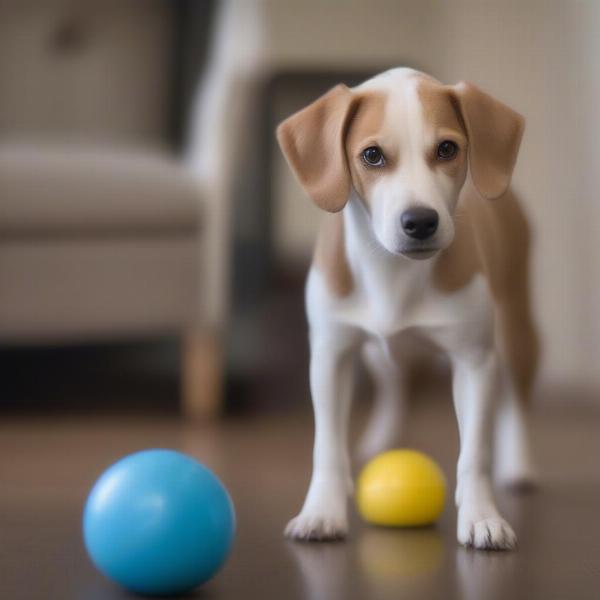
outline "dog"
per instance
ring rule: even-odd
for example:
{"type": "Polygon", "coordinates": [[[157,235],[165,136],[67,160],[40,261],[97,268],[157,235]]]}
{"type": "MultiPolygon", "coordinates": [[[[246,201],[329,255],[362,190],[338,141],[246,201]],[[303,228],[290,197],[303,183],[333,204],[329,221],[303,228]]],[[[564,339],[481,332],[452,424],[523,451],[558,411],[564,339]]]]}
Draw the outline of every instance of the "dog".
{"type": "Polygon", "coordinates": [[[516,196],[508,189],[525,125],[522,116],[468,82],[447,86],[425,74],[405,67],[387,71],[351,89],[340,84],[277,127],[277,138],[285,158],[304,190],[326,213],[305,287],[310,346],[310,384],[315,420],[313,473],[302,511],[286,525],[286,536],[300,540],[335,540],[347,536],[347,499],[353,488],[347,438],[353,362],[356,351],[363,348],[376,388],[375,405],[362,448],[370,455],[394,445],[403,404],[396,391],[403,379],[402,361],[398,361],[417,337],[426,339],[447,355],[452,369],[452,387],[460,440],[455,499],[457,510],[457,538],[461,544],[479,549],[514,549],[517,540],[514,531],[497,509],[492,483],[492,461],[495,454],[497,476],[510,485],[527,485],[535,478],[528,439],[526,406],[538,362],[539,344],[530,308],[528,285],[529,226],[516,196]],[[495,422],[497,447],[493,453],[495,422]]]}

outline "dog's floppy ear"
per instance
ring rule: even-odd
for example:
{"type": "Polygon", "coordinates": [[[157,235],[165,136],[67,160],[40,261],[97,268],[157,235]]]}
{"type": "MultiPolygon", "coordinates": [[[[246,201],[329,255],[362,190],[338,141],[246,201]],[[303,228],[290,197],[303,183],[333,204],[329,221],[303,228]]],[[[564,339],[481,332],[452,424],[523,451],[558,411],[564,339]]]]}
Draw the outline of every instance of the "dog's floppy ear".
{"type": "Polygon", "coordinates": [[[469,162],[472,181],[479,192],[485,198],[494,199],[503,195],[509,186],[524,128],[524,118],[504,104],[488,95],[470,83],[461,82],[450,88],[457,103],[466,128],[469,146],[469,162]]]}
{"type": "Polygon", "coordinates": [[[350,194],[351,178],[345,150],[345,140],[347,128],[353,113],[354,96],[346,85],[338,85],[304,109],[296,113],[280,124],[277,129],[277,138],[281,148],[291,168],[307,193],[320,208],[330,212],[336,212],[342,209],[350,194]]]}

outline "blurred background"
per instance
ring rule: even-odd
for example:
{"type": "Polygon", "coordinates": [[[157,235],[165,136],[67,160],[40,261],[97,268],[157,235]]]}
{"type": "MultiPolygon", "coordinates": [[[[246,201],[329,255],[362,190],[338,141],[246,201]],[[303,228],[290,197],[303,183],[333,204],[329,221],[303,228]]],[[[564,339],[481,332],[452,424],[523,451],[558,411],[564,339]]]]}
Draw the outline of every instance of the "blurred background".
{"type": "Polygon", "coordinates": [[[528,123],[514,179],[534,228],[533,284],[535,315],[545,344],[537,403],[600,403],[600,359],[600,204],[597,199],[600,80],[600,3],[590,0],[453,1],[415,0],[303,0],[0,0],[0,409],[8,411],[158,410],[205,418],[226,411],[279,410],[301,402],[308,406],[306,325],[303,310],[303,284],[320,215],[294,181],[274,143],[274,125],[340,81],[353,85],[389,67],[404,65],[425,71],[447,83],[468,79],[524,114],[528,123]]]}
{"type": "MultiPolygon", "coordinates": [[[[124,598],[92,569],[81,541],[81,510],[91,486],[102,470],[125,454],[148,447],[179,448],[213,469],[228,487],[235,502],[239,528],[233,556],[215,583],[197,597],[312,598],[427,598],[596,598],[600,551],[598,436],[600,405],[600,211],[597,176],[600,172],[600,1],[591,0],[0,0],[0,596],[26,598],[124,598]],[[411,396],[419,400],[402,443],[425,451],[439,462],[449,482],[448,506],[437,527],[420,531],[384,531],[361,526],[353,511],[350,543],[324,546],[284,544],[281,530],[302,503],[309,475],[313,429],[308,388],[308,354],[303,287],[321,215],[295,182],[274,141],[275,124],[341,81],[352,86],[383,70],[400,65],[421,69],[449,84],[468,79],[526,116],[527,126],[514,178],[534,231],[532,264],[534,311],[543,342],[543,361],[534,400],[533,439],[544,489],[524,499],[500,493],[501,508],[519,533],[519,553],[473,553],[457,547],[451,499],[458,443],[447,372],[442,364],[414,380],[411,396]]],[[[370,385],[358,366],[357,405],[367,406],[370,385]]],[[[357,414],[350,436],[354,437],[363,415],[357,414]]]]}

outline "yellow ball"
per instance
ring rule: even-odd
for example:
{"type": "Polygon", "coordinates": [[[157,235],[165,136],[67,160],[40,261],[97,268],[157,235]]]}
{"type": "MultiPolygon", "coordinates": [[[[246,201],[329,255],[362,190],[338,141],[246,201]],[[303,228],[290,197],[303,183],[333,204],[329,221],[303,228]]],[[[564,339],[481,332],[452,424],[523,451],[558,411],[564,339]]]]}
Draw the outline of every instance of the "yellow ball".
{"type": "Polygon", "coordinates": [[[359,512],[364,520],[376,525],[393,526],[420,526],[433,524],[443,512],[446,489],[445,477],[439,466],[425,454],[414,450],[403,449],[385,452],[375,457],[363,468],[357,483],[356,499],[359,512]]]}

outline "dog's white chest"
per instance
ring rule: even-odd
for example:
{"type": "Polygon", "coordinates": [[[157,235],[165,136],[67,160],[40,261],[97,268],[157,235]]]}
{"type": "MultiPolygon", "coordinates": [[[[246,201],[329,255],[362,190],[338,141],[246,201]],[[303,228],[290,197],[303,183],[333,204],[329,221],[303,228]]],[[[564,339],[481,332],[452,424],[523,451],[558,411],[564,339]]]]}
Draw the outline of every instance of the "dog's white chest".
{"type": "Polygon", "coordinates": [[[363,262],[356,276],[355,287],[350,295],[342,299],[333,299],[327,291],[326,282],[318,271],[313,270],[309,277],[307,293],[307,306],[311,326],[316,327],[330,321],[333,317],[335,321],[350,325],[380,339],[390,339],[408,330],[420,331],[433,341],[441,342],[449,336],[459,335],[468,330],[476,331],[488,328],[493,319],[493,306],[485,279],[480,275],[474,277],[470,283],[460,290],[449,294],[437,290],[431,280],[429,270],[421,263],[402,263],[397,267],[377,261],[373,263],[363,262]]]}
{"type": "Polygon", "coordinates": [[[417,326],[431,320],[435,310],[430,301],[431,292],[429,284],[420,277],[412,277],[407,273],[403,273],[393,269],[378,268],[374,267],[367,270],[358,282],[354,297],[350,300],[349,304],[354,306],[353,312],[360,314],[362,326],[372,333],[381,337],[390,337],[408,328],[417,326]]]}

